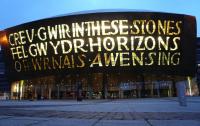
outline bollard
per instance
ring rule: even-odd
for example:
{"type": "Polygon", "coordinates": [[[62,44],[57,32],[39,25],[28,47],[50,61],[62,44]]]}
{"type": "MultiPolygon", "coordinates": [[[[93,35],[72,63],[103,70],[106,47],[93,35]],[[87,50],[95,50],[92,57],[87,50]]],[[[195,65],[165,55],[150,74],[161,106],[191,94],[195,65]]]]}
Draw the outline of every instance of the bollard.
{"type": "Polygon", "coordinates": [[[185,93],[186,91],[186,81],[180,81],[176,83],[177,92],[179,104],[181,106],[185,106],[186,108],[187,104],[185,93]]]}

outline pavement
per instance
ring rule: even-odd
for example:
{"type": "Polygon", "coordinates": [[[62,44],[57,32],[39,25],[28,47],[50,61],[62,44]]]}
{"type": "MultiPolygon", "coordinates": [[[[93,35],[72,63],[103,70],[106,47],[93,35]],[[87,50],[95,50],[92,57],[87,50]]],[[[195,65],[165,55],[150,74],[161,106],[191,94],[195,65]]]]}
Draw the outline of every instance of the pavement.
{"type": "Polygon", "coordinates": [[[157,98],[135,99],[128,99],[106,100],[83,100],[82,102],[78,102],[74,100],[43,100],[33,101],[23,100],[19,101],[13,100],[0,100],[0,126],[162,126],[200,126],[200,97],[187,97],[187,106],[180,106],[176,96],[172,98],[157,98]]]}

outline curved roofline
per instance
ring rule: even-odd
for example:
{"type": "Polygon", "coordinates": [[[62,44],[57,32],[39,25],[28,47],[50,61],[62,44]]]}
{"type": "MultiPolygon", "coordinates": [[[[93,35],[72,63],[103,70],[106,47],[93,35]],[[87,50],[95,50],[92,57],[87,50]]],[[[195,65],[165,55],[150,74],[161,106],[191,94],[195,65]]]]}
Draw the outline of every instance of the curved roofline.
{"type": "MultiPolygon", "coordinates": [[[[98,9],[94,10],[87,10],[83,11],[73,12],[66,14],[57,15],[52,17],[46,17],[49,18],[59,17],[66,16],[78,15],[87,14],[102,13],[117,12],[149,12],[160,13],[173,14],[184,15],[188,15],[186,14],[177,13],[169,12],[157,11],[147,10],[133,9],[98,9]]],[[[191,16],[193,15],[189,15],[187,16],[191,16]]],[[[45,19],[47,18],[42,18],[45,19]]]]}
{"type": "Polygon", "coordinates": [[[83,11],[73,12],[67,14],[63,14],[55,16],[50,17],[46,17],[36,20],[30,21],[23,23],[7,28],[6,28],[2,30],[1,31],[14,27],[29,23],[37,21],[39,21],[47,19],[62,17],[69,16],[81,15],[88,14],[103,13],[116,13],[114,12],[118,13],[122,12],[123,14],[123,12],[127,13],[125,12],[129,13],[133,12],[134,14],[134,12],[139,13],[158,13],[163,14],[161,13],[166,14],[174,14],[178,15],[193,16],[191,15],[176,13],[167,12],[157,11],[144,10],[126,9],[97,9],[95,10],[87,10],[83,11]]]}
{"type": "Polygon", "coordinates": [[[55,17],[64,16],[76,15],[87,14],[97,13],[112,12],[155,12],[153,11],[147,10],[143,10],[129,9],[98,9],[94,10],[87,10],[75,12],[72,12],[67,14],[63,14],[55,16],[55,17]]]}

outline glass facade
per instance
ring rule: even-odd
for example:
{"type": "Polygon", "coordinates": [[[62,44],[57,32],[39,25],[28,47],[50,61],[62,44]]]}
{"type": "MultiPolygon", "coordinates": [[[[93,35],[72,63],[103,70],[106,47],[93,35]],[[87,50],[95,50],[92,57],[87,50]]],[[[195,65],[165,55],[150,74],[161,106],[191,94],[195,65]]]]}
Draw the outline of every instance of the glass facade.
{"type": "Polygon", "coordinates": [[[185,79],[187,90],[186,95],[192,96],[194,95],[198,95],[197,84],[194,77],[193,79],[189,77],[185,78],[176,76],[152,75],[136,75],[129,73],[118,73],[114,74],[114,73],[110,74],[100,73],[95,73],[91,74],[78,74],[62,76],[52,76],[37,78],[30,80],[25,80],[17,82],[12,83],[11,94],[11,99],[76,99],[78,93],[76,92],[81,91],[81,97],[84,99],[115,99],[138,98],[161,97],[169,97],[176,96],[176,82],[181,79],[185,79]]]}

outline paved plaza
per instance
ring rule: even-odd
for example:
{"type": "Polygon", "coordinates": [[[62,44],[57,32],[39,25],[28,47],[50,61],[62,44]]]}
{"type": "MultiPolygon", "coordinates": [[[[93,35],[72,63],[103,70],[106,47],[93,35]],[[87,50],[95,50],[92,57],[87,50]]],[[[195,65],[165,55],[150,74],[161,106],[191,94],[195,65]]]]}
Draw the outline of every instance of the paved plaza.
{"type": "Polygon", "coordinates": [[[0,126],[162,126],[200,126],[200,97],[187,97],[187,106],[184,107],[179,105],[177,98],[154,98],[138,99],[104,100],[83,100],[82,102],[78,102],[74,100],[43,100],[33,101],[23,100],[19,101],[9,100],[0,100],[0,126]]]}

